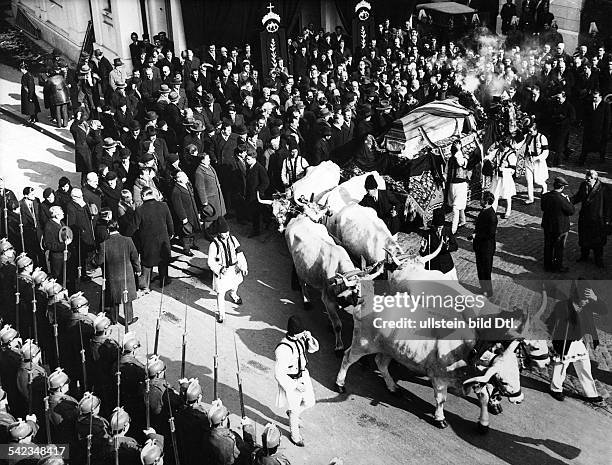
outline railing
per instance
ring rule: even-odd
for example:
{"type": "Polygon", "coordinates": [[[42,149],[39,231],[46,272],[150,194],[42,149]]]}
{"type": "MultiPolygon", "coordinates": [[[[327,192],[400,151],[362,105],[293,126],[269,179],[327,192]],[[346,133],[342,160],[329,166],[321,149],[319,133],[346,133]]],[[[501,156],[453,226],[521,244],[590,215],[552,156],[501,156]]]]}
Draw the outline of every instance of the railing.
{"type": "Polygon", "coordinates": [[[95,41],[95,37],[93,25],[93,21],[91,19],[88,23],[83,43],[80,52],[79,57],[79,61],[78,65],[79,67],[83,64],[87,63],[92,55],[94,50],[93,45],[95,41]]]}
{"type": "Polygon", "coordinates": [[[18,8],[15,20],[16,27],[22,31],[37,39],[41,39],[41,31],[34,24],[24,12],[21,8],[18,8]]]}

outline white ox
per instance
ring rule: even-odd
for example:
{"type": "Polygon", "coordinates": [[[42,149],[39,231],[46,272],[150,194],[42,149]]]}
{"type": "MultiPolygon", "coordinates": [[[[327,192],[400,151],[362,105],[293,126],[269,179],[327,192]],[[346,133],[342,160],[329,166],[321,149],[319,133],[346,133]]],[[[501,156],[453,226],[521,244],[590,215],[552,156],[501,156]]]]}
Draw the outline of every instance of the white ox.
{"type": "Polygon", "coordinates": [[[327,208],[330,214],[336,214],[346,206],[355,203],[359,203],[363,198],[367,192],[365,188],[365,180],[370,175],[374,176],[378,184],[378,188],[384,190],[386,185],[384,179],[380,176],[378,172],[375,171],[356,176],[340,184],[333,188],[328,192],[322,195],[318,203],[327,208]]]}
{"type": "Polygon", "coordinates": [[[321,292],[321,298],[331,322],[335,335],[335,351],[342,351],[344,347],[341,337],[342,325],[338,313],[340,306],[338,300],[338,294],[331,284],[332,280],[340,275],[345,286],[342,291],[344,299],[357,303],[359,290],[357,284],[360,279],[374,279],[376,273],[366,277],[364,273],[356,269],[344,248],[335,244],[324,226],[314,221],[306,215],[301,214],[289,221],[285,231],[285,237],[302,289],[304,299],[307,303],[307,286],[321,292]]]}
{"type": "MultiPolygon", "coordinates": [[[[345,380],[349,367],[365,355],[376,354],[376,363],[388,389],[393,393],[399,388],[388,371],[389,363],[393,360],[431,379],[436,406],[434,418],[435,425],[441,428],[448,427],[443,411],[448,386],[466,389],[474,387],[480,402],[479,431],[484,432],[488,431],[489,420],[488,403],[491,396],[486,386],[492,384],[499,394],[507,397],[513,403],[519,404],[524,397],[521,391],[519,365],[515,351],[520,347],[526,359],[535,362],[541,367],[549,362],[547,340],[524,339],[534,335],[541,337],[545,331],[541,326],[541,317],[546,308],[547,299],[545,290],[542,305],[532,321],[539,322],[540,326],[530,324],[532,320],[528,314],[520,334],[510,331],[513,340],[504,352],[494,358],[484,374],[468,379],[460,369],[467,365],[478,338],[476,329],[461,330],[471,336],[458,339],[444,338],[411,340],[400,337],[401,330],[375,327],[372,323],[373,310],[365,302],[353,312],[354,324],[352,343],[345,353],[336,381],[336,389],[340,392],[345,392],[345,380]]],[[[419,295],[428,285],[422,279],[430,279],[422,274],[423,259],[408,259],[390,276],[388,296],[409,291],[411,295],[419,295]]],[[[447,281],[442,284],[464,295],[471,295],[455,281],[447,281]]],[[[499,314],[499,308],[491,304],[492,314],[499,314]]],[[[427,311],[417,307],[416,311],[427,311]]]]}

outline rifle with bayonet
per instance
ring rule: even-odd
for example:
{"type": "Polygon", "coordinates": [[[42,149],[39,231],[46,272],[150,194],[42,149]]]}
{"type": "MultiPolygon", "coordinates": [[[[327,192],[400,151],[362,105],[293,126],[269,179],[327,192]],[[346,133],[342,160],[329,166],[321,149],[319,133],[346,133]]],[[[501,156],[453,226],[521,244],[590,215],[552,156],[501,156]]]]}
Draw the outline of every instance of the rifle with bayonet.
{"type": "Polygon", "coordinates": [[[7,196],[7,190],[5,186],[3,188],[3,210],[4,232],[4,237],[8,238],[8,219],[7,196]]]}
{"type": "Polygon", "coordinates": [[[237,369],[236,373],[239,393],[239,397],[241,414],[241,418],[245,418],[245,410],[244,403],[243,390],[241,378],[241,371],[236,342],[236,337],[235,332],[233,336],[234,338],[234,342],[235,354],[237,369]]]}
{"type": "Polygon", "coordinates": [[[87,465],[91,465],[92,440],[93,413],[93,393],[92,391],[90,399],[91,405],[90,403],[89,425],[89,429],[87,437],[87,465]]]}
{"type": "Polygon", "coordinates": [[[214,378],[213,391],[213,395],[214,401],[218,399],[217,393],[218,377],[218,352],[217,329],[217,321],[215,318],[214,329],[214,343],[215,347],[214,358],[214,378]]]}
{"type": "Polygon", "coordinates": [[[123,252],[124,276],[124,289],[122,295],[122,299],[120,307],[121,307],[119,313],[123,310],[125,332],[129,332],[129,323],[126,312],[126,305],[128,301],[127,277],[127,268],[125,248],[123,252]]]}
{"type": "Polygon", "coordinates": [[[80,350],[82,369],[82,378],[83,383],[82,390],[83,392],[87,392],[87,375],[86,364],[85,349],[83,344],[82,327],[82,323],[80,318],[78,324],[79,328],[80,346],[80,350]]]}
{"type": "Polygon", "coordinates": [[[166,390],[168,404],[169,414],[169,421],[170,431],[175,462],[175,465],[180,465],[179,455],[176,437],[175,425],[174,420],[171,403],[170,394],[170,386],[166,390]]]}
{"type": "Polygon", "coordinates": [[[48,384],[48,375],[45,369],[44,392],[44,413],[45,419],[44,417],[46,432],[46,436],[47,444],[52,444],[51,432],[50,421],[50,408],[49,403],[48,384]]]}
{"type": "MultiPolygon", "coordinates": [[[[120,363],[122,347],[122,344],[120,344],[120,334],[119,327],[117,327],[117,341],[119,345],[117,353],[117,370],[116,374],[117,382],[117,399],[116,406],[118,410],[120,407],[120,396],[121,376],[120,363]]],[[[119,465],[119,437],[118,435],[119,431],[117,431],[114,437],[114,445],[115,465],[119,465]]],[[[119,419],[119,413],[117,417],[119,419]]]]}
{"type": "Polygon", "coordinates": [[[181,368],[180,377],[182,380],[185,376],[186,353],[186,341],[187,319],[187,304],[185,303],[184,325],[184,329],[182,337],[182,349],[181,368]]]}
{"type": "Polygon", "coordinates": [[[154,344],[154,354],[157,355],[158,349],[159,338],[160,328],[160,322],[162,314],[162,309],[164,293],[165,279],[165,277],[162,277],[162,287],[160,301],[159,309],[156,324],[156,330],[154,344]]]}
{"type": "Polygon", "coordinates": [[[150,392],[150,383],[148,371],[149,364],[148,355],[148,334],[145,334],[146,352],[145,387],[145,402],[146,424],[146,428],[149,429],[150,427],[150,402],[149,398],[150,392]]]}

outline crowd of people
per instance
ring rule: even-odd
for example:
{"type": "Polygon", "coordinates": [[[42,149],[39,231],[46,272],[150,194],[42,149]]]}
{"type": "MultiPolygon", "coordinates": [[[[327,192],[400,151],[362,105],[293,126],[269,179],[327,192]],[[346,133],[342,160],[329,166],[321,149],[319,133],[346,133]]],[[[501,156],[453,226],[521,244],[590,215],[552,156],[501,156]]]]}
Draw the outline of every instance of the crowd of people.
{"type": "MultiPolygon", "coordinates": [[[[570,199],[562,192],[568,181],[558,176],[547,194],[548,162],[557,167],[573,155],[567,144],[571,128],[580,125],[584,133],[578,164],[590,163],[586,156],[595,151],[603,162],[610,128],[610,109],[605,97],[612,92],[612,58],[595,33],[570,56],[549,15],[538,16],[542,24],[515,20],[516,11],[505,5],[502,14],[505,41],[478,26],[469,41],[449,41],[427,31],[426,22],[394,28],[387,18],[363,48],[353,50],[341,26],[331,33],[307,28],[289,42],[287,62],[281,59],[266,77],[260,74],[250,45],[230,48],[209,43],[196,53],[187,49],[178,55],[166,34],[131,36],[131,70],[117,57],[110,62],[98,48],[87,62],[72,70],[56,50],[39,80],[52,121],[59,127],[69,127],[75,143],[76,170],[82,175],[81,185],[74,187],[66,177],[44,191],[40,202],[34,188],[26,187],[20,200],[1,181],[2,241],[0,245],[1,301],[15,304],[3,306],[4,328],[1,332],[0,375],[2,379],[0,430],[5,442],[51,441],[74,445],[74,457],[91,457],[92,463],[106,463],[118,446],[121,463],[172,463],[177,452],[183,465],[202,461],[201,437],[211,463],[289,463],[277,451],[281,435],[274,425],[267,426],[260,448],[246,419],[242,436],[227,429],[228,410],[218,401],[205,406],[197,379],[180,379],[177,393],[165,379],[165,364],[155,353],[144,366],[134,355],[141,343],[132,332],[114,341],[110,329],[123,318],[126,327],[135,322],[131,302],[150,288],[155,266],[160,287],[170,286],[171,241],[179,241],[186,256],[192,257],[201,237],[210,241],[208,264],[214,275],[219,323],[224,319],[225,291],[236,305],[242,302],[236,290],[249,269],[237,238],[229,233],[226,217],[251,226],[250,238],[261,234],[268,217],[260,201],[284,191],[305,174],[307,168],[327,160],[343,160],[359,152],[370,158],[383,157],[376,140],[396,119],[425,103],[471,93],[486,113],[508,106],[529,116],[524,134],[496,134],[483,157],[482,174],[491,180],[490,192],[484,192],[474,238],[479,279],[489,297],[499,199],[507,201],[504,218],[511,215],[519,153],[523,153],[529,203],[535,202],[534,187],[541,187],[546,270],[564,272],[563,250],[575,204],[582,203],[579,222],[581,261],[593,250],[596,264],[601,267],[611,212],[608,193],[595,170],[589,170],[579,192],[570,199]],[[100,266],[105,284],[99,314],[91,318],[88,301],[78,290],[100,266]],[[168,419],[175,416],[179,452],[174,451],[168,419]],[[113,409],[116,403],[115,372],[120,372],[121,408],[113,409]],[[43,367],[43,363],[58,369],[48,374],[43,367]]],[[[445,227],[444,212],[436,211],[422,253],[444,243],[443,253],[428,266],[453,274],[452,252],[458,248],[453,236],[464,223],[470,169],[458,142],[452,148],[448,203],[453,209],[452,227],[445,227]]],[[[365,205],[375,208],[395,234],[401,227],[401,208],[370,178],[365,205]]],[[[36,122],[40,107],[35,91],[36,82],[23,63],[22,112],[36,122]]],[[[293,417],[292,440],[301,442],[297,420],[293,417]]]]}

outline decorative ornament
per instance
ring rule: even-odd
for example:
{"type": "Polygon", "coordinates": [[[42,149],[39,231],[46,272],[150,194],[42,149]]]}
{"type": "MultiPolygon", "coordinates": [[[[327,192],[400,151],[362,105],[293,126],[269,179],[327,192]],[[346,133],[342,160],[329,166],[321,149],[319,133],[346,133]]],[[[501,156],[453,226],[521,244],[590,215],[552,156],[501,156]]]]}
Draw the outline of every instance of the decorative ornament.
{"type": "Polygon", "coordinates": [[[262,23],[265,27],[265,28],[269,33],[273,33],[277,32],[280,26],[280,16],[276,13],[272,12],[274,7],[271,3],[266,7],[269,11],[262,19],[262,23]]]}
{"type": "Polygon", "coordinates": [[[360,0],[355,7],[355,11],[358,15],[358,17],[361,21],[365,21],[369,19],[370,15],[371,5],[368,1],[364,0],[360,0]]]}

